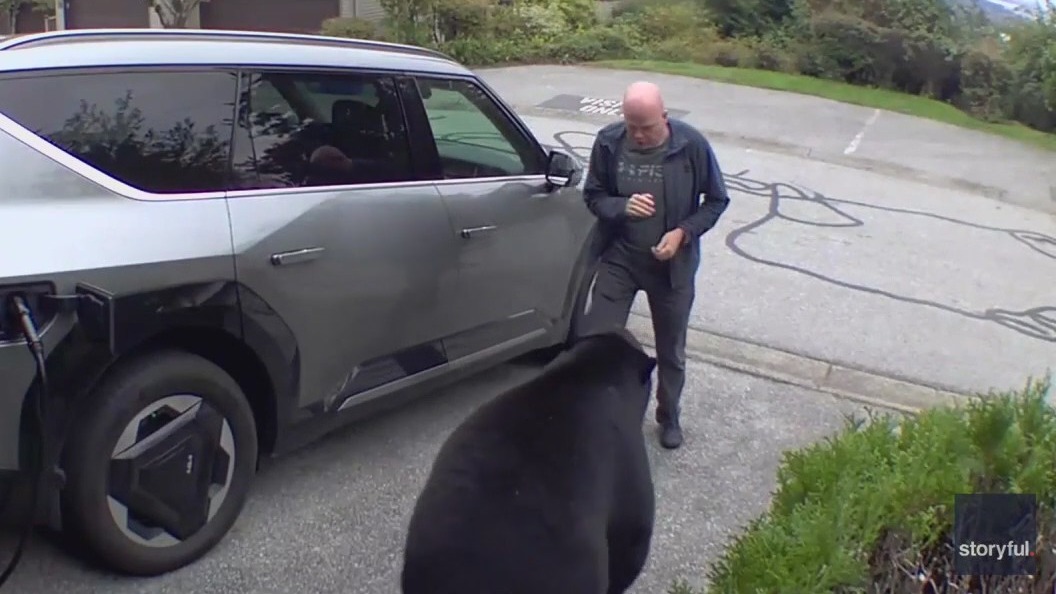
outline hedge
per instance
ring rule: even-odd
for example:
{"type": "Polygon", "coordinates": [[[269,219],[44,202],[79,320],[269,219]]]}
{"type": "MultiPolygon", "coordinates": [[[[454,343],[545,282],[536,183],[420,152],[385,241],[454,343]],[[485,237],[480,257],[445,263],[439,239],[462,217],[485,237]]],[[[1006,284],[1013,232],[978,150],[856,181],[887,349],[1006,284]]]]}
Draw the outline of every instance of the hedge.
{"type": "MultiPolygon", "coordinates": [[[[849,419],[844,429],[832,437],[802,449],[785,453],[778,474],[778,485],[769,510],[736,536],[708,571],[709,592],[717,594],[752,593],[795,594],[870,592],[1052,592],[1056,558],[1051,547],[1056,534],[1056,411],[1049,402],[1051,379],[1028,381],[1024,390],[986,395],[956,408],[936,408],[909,418],[873,414],[849,419]],[[1036,493],[1039,503],[1037,576],[979,579],[954,574],[951,535],[955,493],[1036,493]],[[930,591],[921,580],[930,580],[937,586],[930,591]]],[[[683,582],[672,587],[672,594],[692,592],[683,582]]]]}

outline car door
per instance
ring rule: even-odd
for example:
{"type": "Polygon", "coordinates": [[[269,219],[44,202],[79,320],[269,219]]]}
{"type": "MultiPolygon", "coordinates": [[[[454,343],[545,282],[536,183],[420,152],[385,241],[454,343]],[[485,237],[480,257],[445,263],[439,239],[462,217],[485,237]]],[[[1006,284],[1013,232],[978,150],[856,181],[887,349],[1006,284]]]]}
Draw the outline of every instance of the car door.
{"type": "Polygon", "coordinates": [[[551,333],[562,317],[569,278],[576,260],[580,235],[571,223],[583,205],[574,188],[550,188],[545,179],[546,154],[529,132],[519,124],[489,90],[472,79],[415,76],[417,87],[428,119],[429,133],[439,158],[437,185],[451,216],[453,236],[458,240],[460,302],[459,325],[468,330],[444,342],[451,360],[489,348],[505,346],[513,348],[551,333]]]}
{"type": "Polygon", "coordinates": [[[451,234],[445,206],[433,182],[417,173],[395,80],[387,75],[354,72],[262,71],[243,73],[238,134],[233,162],[234,175],[229,200],[237,273],[247,314],[287,324],[296,342],[301,406],[323,403],[326,410],[339,409],[391,392],[445,362],[441,339],[454,331],[454,307],[457,303],[457,243],[451,234]]]}

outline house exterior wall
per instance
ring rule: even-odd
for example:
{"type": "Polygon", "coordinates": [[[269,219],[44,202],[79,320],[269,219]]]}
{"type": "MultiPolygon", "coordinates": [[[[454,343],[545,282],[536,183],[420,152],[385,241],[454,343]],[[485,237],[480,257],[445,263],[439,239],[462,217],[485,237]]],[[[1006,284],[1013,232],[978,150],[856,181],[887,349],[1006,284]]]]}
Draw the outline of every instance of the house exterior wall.
{"type": "Polygon", "coordinates": [[[14,27],[10,21],[10,16],[7,10],[0,10],[0,34],[20,34],[41,32],[47,30],[46,20],[47,16],[43,13],[34,11],[30,5],[21,5],[14,19],[14,27]]]}
{"type": "Polygon", "coordinates": [[[201,27],[208,29],[228,29],[285,32],[318,33],[323,20],[340,15],[340,0],[209,0],[199,5],[201,27]]]}
{"type": "Polygon", "coordinates": [[[341,0],[341,16],[349,18],[356,18],[374,22],[379,22],[383,20],[386,14],[379,0],[341,0]]]}
{"type": "Polygon", "coordinates": [[[149,8],[145,0],[66,0],[65,28],[144,28],[150,26],[149,8]]]}
{"type": "MultiPolygon", "coordinates": [[[[386,15],[379,0],[203,0],[189,20],[188,26],[201,28],[318,33],[323,20],[334,17],[358,18],[374,22],[381,22],[386,15]]],[[[160,22],[145,0],[65,0],[66,12],[57,19],[60,27],[69,29],[92,28],[160,27],[160,22]]],[[[42,15],[34,15],[26,19],[20,19],[19,32],[41,31],[45,29],[42,15]]],[[[0,28],[6,24],[6,15],[0,15],[0,28]]]]}

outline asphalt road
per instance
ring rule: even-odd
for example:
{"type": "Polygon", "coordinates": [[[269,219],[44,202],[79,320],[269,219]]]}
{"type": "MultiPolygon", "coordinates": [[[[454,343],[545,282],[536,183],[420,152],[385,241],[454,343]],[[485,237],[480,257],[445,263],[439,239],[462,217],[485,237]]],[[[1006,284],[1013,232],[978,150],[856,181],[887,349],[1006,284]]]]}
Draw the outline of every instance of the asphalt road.
{"type": "MultiPolygon", "coordinates": [[[[537,363],[503,365],[431,397],[348,428],[275,463],[261,475],[247,508],[229,537],[197,564],[154,580],[119,578],[90,569],[43,538],[32,541],[30,551],[4,592],[14,594],[292,594],[397,594],[404,530],[416,496],[437,449],[451,429],[480,403],[537,371],[537,363]]],[[[647,568],[633,592],[661,594],[674,579],[681,577],[702,585],[708,563],[721,551],[728,535],[766,509],[781,451],[808,443],[842,427],[844,415],[861,409],[830,397],[691,362],[687,380],[685,405],[686,444],[674,453],[659,448],[650,409],[643,430],[650,446],[658,499],[656,535],[647,568]]],[[[12,549],[10,537],[0,544],[4,562],[12,549]]]]}

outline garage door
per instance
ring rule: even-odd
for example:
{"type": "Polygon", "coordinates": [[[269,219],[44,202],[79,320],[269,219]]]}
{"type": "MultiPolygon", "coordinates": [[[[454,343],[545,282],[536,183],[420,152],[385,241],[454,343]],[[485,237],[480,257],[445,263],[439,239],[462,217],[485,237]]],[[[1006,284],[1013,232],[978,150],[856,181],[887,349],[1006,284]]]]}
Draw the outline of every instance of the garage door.
{"type": "Polygon", "coordinates": [[[106,28],[149,27],[148,3],[143,0],[69,0],[67,4],[66,21],[66,28],[106,28]]]}
{"type": "Polygon", "coordinates": [[[316,33],[320,31],[322,21],[339,15],[339,0],[208,0],[200,3],[201,28],[267,31],[316,33]]]}

